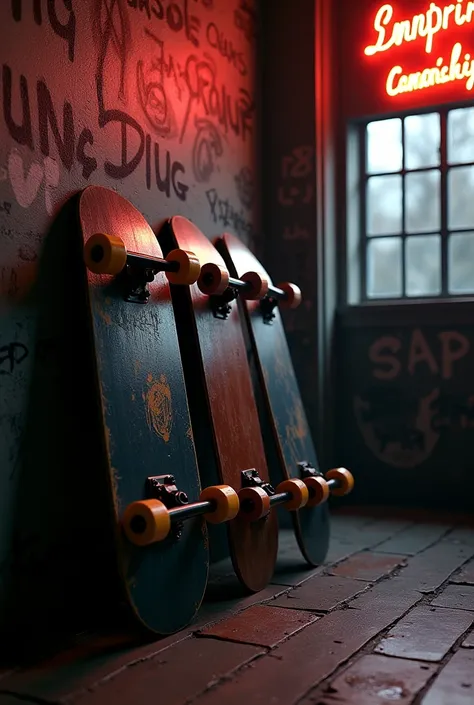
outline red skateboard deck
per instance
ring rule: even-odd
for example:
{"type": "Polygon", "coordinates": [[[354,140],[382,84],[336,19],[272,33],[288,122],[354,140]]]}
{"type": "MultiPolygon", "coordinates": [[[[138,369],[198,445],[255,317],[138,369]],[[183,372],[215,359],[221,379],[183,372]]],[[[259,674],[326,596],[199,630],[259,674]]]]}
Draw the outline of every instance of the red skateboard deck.
{"type": "MultiPolygon", "coordinates": [[[[256,385],[263,399],[259,409],[262,426],[267,431],[264,435],[272,483],[276,485],[284,479],[294,478],[305,479],[299,463],[306,462],[318,472],[318,461],[298,386],[279,310],[277,306],[270,312],[272,317],[264,315],[265,299],[261,301],[240,301],[250,347],[249,355],[254,359],[257,368],[256,385]]],[[[294,532],[300,549],[306,561],[314,566],[324,562],[328,550],[330,530],[328,507],[326,502],[314,507],[305,506],[291,513],[294,532]]],[[[249,271],[256,272],[272,286],[272,281],[262,265],[253,254],[237,237],[226,233],[215,240],[216,247],[222,256],[232,276],[239,278],[249,271]]]]}
{"type": "MultiPolygon", "coordinates": [[[[172,286],[171,290],[187,387],[202,483],[213,484],[217,479],[238,491],[246,484],[242,472],[255,469],[264,483],[270,481],[247,358],[247,354],[237,302],[232,302],[226,315],[220,314],[213,305],[213,298],[202,293],[194,283],[189,287],[172,286]]],[[[247,589],[256,592],[265,587],[273,575],[278,545],[278,529],[275,509],[271,509],[268,515],[254,522],[249,522],[239,516],[227,524],[230,552],[236,574],[247,589]]],[[[224,261],[212,244],[200,230],[188,220],[178,215],[166,223],[157,235],[165,255],[176,247],[192,251],[202,263],[214,263],[225,270],[224,261]]]]}

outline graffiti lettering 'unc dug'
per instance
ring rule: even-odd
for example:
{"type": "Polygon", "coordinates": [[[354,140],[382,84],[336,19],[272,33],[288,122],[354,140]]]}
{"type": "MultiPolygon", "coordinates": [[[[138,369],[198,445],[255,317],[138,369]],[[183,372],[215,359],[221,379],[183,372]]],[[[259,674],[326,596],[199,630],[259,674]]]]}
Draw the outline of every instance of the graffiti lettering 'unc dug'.
{"type": "MultiPolygon", "coordinates": [[[[394,20],[395,10],[391,4],[383,4],[374,16],[373,27],[376,33],[376,42],[365,47],[364,52],[367,57],[380,53],[385,53],[421,39],[424,45],[424,52],[431,55],[435,46],[435,37],[441,33],[472,24],[474,17],[474,1],[457,0],[457,3],[451,3],[441,7],[432,1],[425,12],[413,15],[411,18],[394,20]]],[[[455,82],[464,81],[467,90],[471,91],[474,86],[474,60],[469,52],[465,52],[460,41],[456,41],[453,45],[449,56],[443,55],[431,61],[429,66],[425,66],[414,72],[406,73],[402,65],[396,64],[389,69],[385,84],[386,93],[391,97],[455,82]]]]}
{"type": "MultiPolygon", "coordinates": [[[[47,84],[39,79],[36,83],[36,101],[31,98],[27,79],[22,74],[19,78],[19,97],[13,98],[13,75],[10,66],[3,65],[3,117],[11,138],[18,144],[26,146],[34,153],[37,149],[32,124],[32,114],[36,102],[39,140],[39,150],[44,157],[50,157],[54,142],[61,163],[69,172],[75,163],[81,165],[83,178],[88,179],[98,168],[99,164],[93,153],[95,140],[92,130],[85,126],[77,135],[77,125],[72,104],[65,100],[62,107],[63,127],[61,132],[56,109],[47,84]],[[13,104],[21,104],[21,115],[14,114],[13,104]]],[[[146,186],[149,191],[153,185],[169,198],[172,192],[181,200],[185,202],[189,188],[180,178],[185,176],[185,167],[147,133],[136,120],[122,110],[105,110],[99,104],[99,130],[105,130],[111,137],[109,143],[111,151],[121,156],[115,161],[108,154],[103,159],[103,170],[110,178],[118,180],[126,178],[135,172],[140,165],[144,165],[146,186]]]]}

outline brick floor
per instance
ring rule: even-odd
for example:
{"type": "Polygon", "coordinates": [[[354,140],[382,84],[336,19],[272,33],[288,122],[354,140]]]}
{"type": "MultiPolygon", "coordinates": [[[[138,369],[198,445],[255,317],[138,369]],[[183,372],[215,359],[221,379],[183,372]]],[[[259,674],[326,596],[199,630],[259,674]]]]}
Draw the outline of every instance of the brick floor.
{"type": "Polygon", "coordinates": [[[379,553],[366,551],[357,554],[330,568],[328,572],[332,575],[346,576],[365,581],[372,581],[377,580],[387,575],[400,566],[406,564],[406,556],[398,555],[386,555],[379,553]]]}
{"type": "Polygon", "coordinates": [[[467,612],[460,610],[445,610],[425,605],[421,605],[411,611],[391,629],[387,635],[377,646],[374,651],[388,655],[425,661],[441,661],[459,637],[470,627],[474,620],[474,616],[467,612]]]}
{"type": "Polygon", "coordinates": [[[462,643],[462,647],[469,648],[474,648],[474,630],[470,632],[462,643]]]}
{"type": "Polygon", "coordinates": [[[108,702],[124,705],[160,700],[170,705],[297,705],[373,705],[391,701],[406,705],[461,705],[474,703],[474,575],[474,524],[471,518],[427,513],[347,508],[332,515],[332,541],[325,565],[313,569],[304,563],[290,531],[281,535],[279,561],[272,583],[258,595],[244,596],[227,560],[213,567],[208,592],[196,622],[178,635],[135,646],[122,635],[90,638],[42,663],[10,672],[0,670],[0,705],[19,705],[24,702],[69,705],[97,705],[108,702]]]}
{"type": "Polygon", "coordinates": [[[264,605],[256,605],[236,615],[222,620],[210,627],[199,631],[199,635],[203,637],[211,637],[272,648],[282,641],[318,619],[316,615],[300,610],[279,609],[276,607],[264,605]]]}
{"type": "Polygon", "coordinates": [[[272,605],[293,609],[312,610],[316,611],[327,612],[365,590],[368,584],[360,581],[342,577],[336,577],[329,575],[318,576],[306,582],[273,601],[272,605]]]}
{"type": "Polygon", "coordinates": [[[465,584],[474,585],[474,560],[471,560],[466,564],[456,573],[449,580],[454,583],[460,583],[465,584]]]}
{"type": "Polygon", "coordinates": [[[445,607],[474,611],[474,586],[460,585],[448,585],[439,596],[430,603],[434,606],[445,607]]]}
{"type": "Polygon", "coordinates": [[[474,701],[474,652],[462,649],[455,654],[441,671],[428,692],[421,702],[421,705],[465,705],[471,705],[474,701]]]}
{"type": "Polygon", "coordinates": [[[414,555],[434,544],[450,529],[449,525],[443,524],[416,524],[408,527],[383,543],[378,545],[377,552],[405,555],[414,555]]]}
{"type": "Polygon", "coordinates": [[[399,705],[410,705],[415,697],[423,688],[436,671],[436,667],[416,661],[405,660],[376,655],[367,655],[362,657],[344,671],[327,686],[318,700],[318,705],[379,705],[383,702],[395,702],[399,705]]]}

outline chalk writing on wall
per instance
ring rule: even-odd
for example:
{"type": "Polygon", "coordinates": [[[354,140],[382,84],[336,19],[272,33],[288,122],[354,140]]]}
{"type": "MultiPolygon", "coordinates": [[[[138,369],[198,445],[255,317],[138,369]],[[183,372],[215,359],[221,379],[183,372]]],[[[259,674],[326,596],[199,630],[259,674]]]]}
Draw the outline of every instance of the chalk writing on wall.
{"type": "Polygon", "coordinates": [[[247,209],[251,209],[254,201],[254,194],[255,186],[252,171],[247,167],[243,167],[234,178],[239,199],[242,205],[247,209]]]}
{"type": "Polygon", "coordinates": [[[209,182],[217,167],[217,159],[221,157],[224,153],[223,144],[219,131],[211,121],[203,118],[195,118],[196,135],[194,141],[192,157],[192,165],[194,177],[198,183],[205,183],[209,182]]]}
{"type": "Polygon", "coordinates": [[[241,76],[245,76],[249,73],[245,59],[244,53],[235,49],[232,42],[219,28],[215,22],[211,22],[207,25],[206,32],[206,38],[209,45],[220,53],[238,72],[241,76]]]}
{"type": "Polygon", "coordinates": [[[311,204],[314,194],[314,148],[310,145],[303,145],[294,148],[290,154],[284,156],[281,161],[281,183],[278,189],[278,201],[280,205],[287,207],[303,204],[311,204]]]}
{"type": "Polygon", "coordinates": [[[28,348],[23,343],[17,342],[11,342],[7,344],[0,346],[0,375],[8,375],[13,373],[16,367],[20,365],[27,357],[29,353],[28,348]]]}
{"type": "MultiPolygon", "coordinates": [[[[198,183],[208,183],[218,168],[218,161],[224,154],[224,140],[230,133],[245,143],[252,134],[255,106],[253,98],[246,87],[229,88],[225,81],[219,81],[217,66],[210,56],[191,54],[185,58],[183,65],[173,57],[156,31],[162,21],[174,32],[183,32],[194,46],[199,46],[201,22],[191,13],[189,0],[168,3],[149,0],[101,0],[91,5],[90,20],[97,51],[96,84],[98,123],[78,127],[79,120],[71,102],[59,98],[43,78],[33,81],[6,64],[2,67],[3,115],[10,136],[17,145],[26,147],[37,157],[28,161],[24,154],[12,149],[5,169],[17,202],[23,208],[31,207],[43,187],[46,213],[53,214],[53,194],[59,183],[61,167],[69,171],[78,166],[86,182],[99,168],[109,178],[119,181],[141,171],[146,189],[155,189],[169,198],[173,195],[185,202],[190,187],[184,164],[173,156],[168,144],[161,142],[162,138],[177,138],[182,144],[190,128],[194,134],[191,165],[194,177],[198,183]],[[145,21],[138,59],[133,47],[129,11],[136,11],[145,21]],[[135,110],[123,109],[136,97],[148,130],[139,121],[135,110]],[[179,118],[176,111],[177,101],[183,104],[179,118]],[[170,85],[174,91],[175,101],[169,99],[170,85]],[[102,131],[106,139],[97,139],[102,131]]],[[[66,43],[70,63],[75,61],[77,22],[70,0],[62,0],[68,12],[68,20],[58,20],[54,2],[47,3],[47,15],[51,29],[66,43]]],[[[244,76],[248,72],[239,54],[213,21],[207,25],[207,41],[244,76]]],[[[237,193],[242,204],[250,208],[251,193],[249,174],[243,171],[236,180],[237,193]]],[[[37,24],[43,25],[45,17],[42,0],[36,0],[30,8],[37,24]]],[[[25,13],[21,1],[12,2],[13,18],[20,23],[25,13]]],[[[303,156],[296,149],[293,172],[298,174],[303,156]]],[[[210,8],[211,2],[201,3],[210,8]]]]}
{"type": "MultiPolygon", "coordinates": [[[[44,8],[45,6],[48,21],[51,28],[56,35],[64,40],[67,46],[67,53],[69,61],[73,62],[75,57],[76,33],[76,16],[72,4],[72,0],[47,0],[32,0],[25,0],[25,5],[29,9],[26,11],[32,13],[35,23],[40,26],[43,24],[44,8]],[[61,19],[66,15],[66,19],[63,23],[61,19]],[[59,15],[57,6],[59,6],[59,15]]],[[[11,0],[11,10],[13,19],[19,23],[23,18],[23,0],[11,0]]]]}
{"type": "Polygon", "coordinates": [[[462,391],[454,383],[462,362],[467,360],[471,349],[470,340],[462,333],[455,330],[442,330],[429,337],[416,327],[408,336],[384,335],[371,342],[367,353],[373,382],[368,384],[364,392],[355,394],[353,401],[354,412],[358,427],[366,445],[379,460],[398,468],[414,468],[427,460],[432,454],[440,438],[448,429],[456,427],[460,430],[474,428],[474,389],[462,391]]]}
{"type": "Polygon", "coordinates": [[[295,223],[293,226],[285,226],[283,230],[283,239],[289,241],[310,240],[310,233],[306,227],[301,227],[299,223],[295,223]]]}
{"type": "Polygon", "coordinates": [[[256,34],[256,24],[257,22],[255,4],[253,0],[240,0],[239,5],[234,12],[234,24],[244,35],[249,42],[255,38],[256,34]]]}
{"type": "Polygon", "coordinates": [[[248,90],[242,87],[238,89],[237,96],[233,95],[225,84],[218,81],[216,64],[209,58],[202,58],[192,53],[187,59],[183,71],[183,78],[187,88],[188,96],[184,119],[179,140],[183,141],[191,121],[191,117],[196,115],[210,117],[215,119],[225,135],[232,132],[244,142],[252,134],[255,105],[254,101],[248,90]]]}
{"type": "Polygon", "coordinates": [[[227,198],[222,198],[216,189],[209,189],[206,193],[211,215],[214,222],[219,224],[223,229],[233,227],[239,237],[248,243],[254,235],[252,224],[245,216],[242,209],[236,209],[227,198]]]}

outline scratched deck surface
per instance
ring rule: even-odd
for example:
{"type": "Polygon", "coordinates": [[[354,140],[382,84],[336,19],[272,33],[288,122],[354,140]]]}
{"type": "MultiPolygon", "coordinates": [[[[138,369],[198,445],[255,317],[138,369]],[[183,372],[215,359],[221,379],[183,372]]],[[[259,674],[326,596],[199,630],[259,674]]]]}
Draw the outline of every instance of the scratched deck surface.
{"type": "MultiPolygon", "coordinates": [[[[317,468],[318,462],[296,378],[280,314],[276,307],[272,324],[263,323],[259,301],[249,301],[242,307],[247,311],[246,322],[249,327],[251,344],[255,355],[259,381],[262,386],[273,433],[263,436],[275,444],[277,450],[268,454],[275,459],[279,462],[270,465],[270,474],[275,484],[287,477],[299,477],[297,462],[307,461],[317,468]]],[[[299,547],[307,561],[316,565],[324,561],[328,548],[329,538],[329,517],[327,505],[311,509],[305,508],[292,514],[294,528],[299,547]]],[[[216,240],[216,245],[233,276],[239,277],[250,271],[256,271],[272,282],[268,274],[258,260],[238,238],[229,234],[225,234],[216,240]]]]}
{"type": "MultiPolygon", "coordinates": [[[[268,472],[247,359],[238,308],[234,303],[230,316],[225,321],[213,316],[208,297],[200,292],[196,284],[184,293],[184,288],[171,287],[177,317],[186,317],[187,313],[193,314],[193,321],[181,328],[182,347],[193,346],[193,352],[189,361],[187,378],[196,376],[201,365],[203,386],[201,393],[206,395],[209,404],[199,414],[209,414],[200,418],[201,429],[209,428],[209,436],[200,435],[201,443],[215,444],[220,480],[238,490],[241,486],[241,471],[255,467],[263,479],[268,481],[268,472]]],[[[277,554],[278,532],[276,513],[272,510],[269,517],[252,524],[237,519],[229,523],[229,541],[234,568],[242,583],[250,590],[261,590],[272,577],[277,554]]],[[[212,262],[224,267],[223,260],[207,238],[186,219],[176,216],[162,228],[159,237],[165,251],[177,246],[195,253],[202,264],[212,262]]]]}
{"type": "MultiPolygon", "coordinates": [[[[159,273],[149,287],[151,295],[147,304],[130,303],[124,300],[116,279],[108,275],[96,275],[88,272],[90,306],[107,453],[107,461],[117,525],[123,510],[131,502],[145,498],[146,477],[168,473],[174,475],[179,488],[187,493],[191,502],[199,498],[200,486],[173,312],[168,284],[164,274],[159,273]]],[[[117,531],[118,557],[128,599],[137,620],[156,633],[168,633],[183,627],[192,619],[200,604],[206,586],[208,569],[207,535],[203,518],[195,518],[185,522],[182,537],[177,541],[171,538],[147,547],[134,547],[117,531]]],[[[154,234],[140,213],[127,201],[116,193],[100,187],[89,187],[82,192],[79,209],[84,242],[96,231],[116,235],[123,239],[128,250],[158,257],[162,254],[154,234]]]]}

